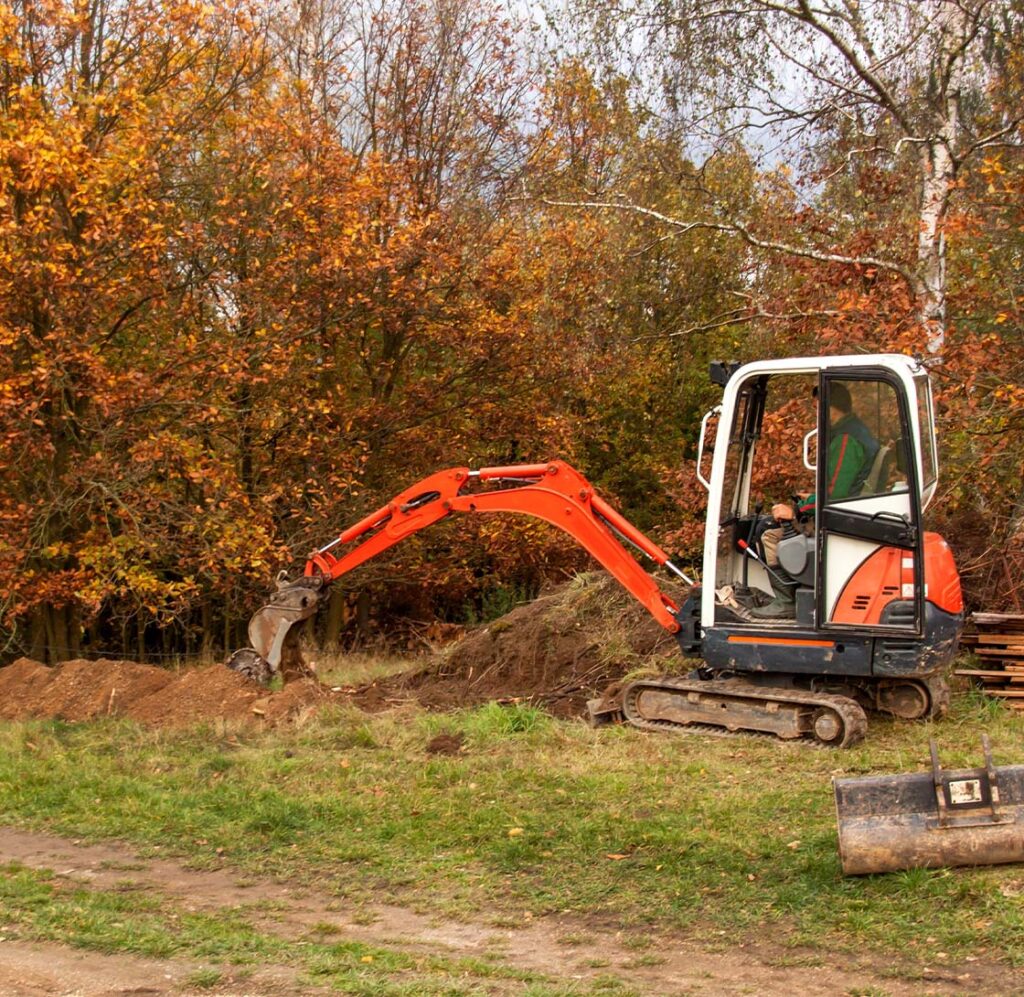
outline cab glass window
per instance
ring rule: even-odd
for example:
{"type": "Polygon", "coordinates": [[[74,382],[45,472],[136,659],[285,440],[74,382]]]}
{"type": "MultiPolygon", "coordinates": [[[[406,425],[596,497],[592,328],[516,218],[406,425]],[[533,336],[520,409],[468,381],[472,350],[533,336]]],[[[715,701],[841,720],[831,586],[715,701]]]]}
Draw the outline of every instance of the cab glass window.
{"type": "Polygon", "coordinates": [[[922,489],[926,490],[936,482],[937,470],[934,424],[930,383],[926,375],[915,379],[917,393],[918,413],[921,436],[920,444],[923,476],[922,489]]]}
{"type": "Polygon", "coordinates": [[[855,379],[829,379],[826,384],[825,418],[827,423],[825,438],[825,465],[821,472],[828,503],[835,503],[908,490],[907,451],[897,391],[889,382],[855,379]]]}

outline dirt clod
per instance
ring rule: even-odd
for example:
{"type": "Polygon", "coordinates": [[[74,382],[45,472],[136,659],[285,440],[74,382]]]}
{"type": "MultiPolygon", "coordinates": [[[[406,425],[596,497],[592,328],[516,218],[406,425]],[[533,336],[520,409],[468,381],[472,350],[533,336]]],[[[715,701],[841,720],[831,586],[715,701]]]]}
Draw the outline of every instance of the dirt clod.
{"type": "Polygon", "coordinates": [[[425,749],[428,754],[456,756],[461,752],[465,737],[461,731],[455,733],[443,732],[432,738],[427,744],[425,749]]]}

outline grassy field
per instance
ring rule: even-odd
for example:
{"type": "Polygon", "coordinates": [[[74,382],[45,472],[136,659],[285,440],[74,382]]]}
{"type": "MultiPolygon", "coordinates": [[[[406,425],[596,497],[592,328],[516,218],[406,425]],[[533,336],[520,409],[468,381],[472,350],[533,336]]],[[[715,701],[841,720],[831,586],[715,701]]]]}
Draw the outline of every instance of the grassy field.
{"type": "MultiPolygon", "coordinates": [[[[766,935],[785,945],[912,953],[921,960],[982,955],[1024,965],[1024,873],[1018,866],[910,872],[854,879],[841,876],[830,780],[833,775],[917,770],[926,766],[931,735],[948,767],[980,764],[979,733],[989,731],[997,764],[1020,762],[1024,718],[974,694],[958,696],[949,719],[935,725],[873,721],[867,742],[842,753],[743,737],[723,739],[646,735],[624,728],[589,729],[581,722],[558,722],[529,707],[488,706],[456,714],[428,714],[409,708],[371,717],[345,708],[293,728],[262,733],[221,728],[157,733],[118,720],[80,725],[35,722],[0,725],[0,822],[89,839],[115,837],[202,865],[229,864],[244,873],[288,877],[354,899],[394,902],[455,917],[473,916],[497,925],[562,911],[642,937],[652,931],[685,931],[724,946],[730,938],[766,935]],[[442,731],[463,733],[464,751],[452,757],[426,754],[427,740],[442,731]]],[[[73,898],[39,872],[13,867],[0,871],[0,917],[41,938],[72,931],[64,905],[83,906],[87,925],[124,923],[115,897],[73,898]]],[[[284,946],[236,925],[214,926],[199,918],[189,923],[198,944],[244,956],[264,945],[284,946]]],[[[131,934],[155,951],[176,951],[181,926],[156,902],[131,934]]],[[[330,940],[277,955],[314,971],[330,940]]],[[[346,958],[363,973],[365,952],[353,948],[346,958]]],[[[113,929],[106,941],[113,949],[125,944],[113,929]]],[[[466,971],[440,966],[441,977],[466,971]]]]}

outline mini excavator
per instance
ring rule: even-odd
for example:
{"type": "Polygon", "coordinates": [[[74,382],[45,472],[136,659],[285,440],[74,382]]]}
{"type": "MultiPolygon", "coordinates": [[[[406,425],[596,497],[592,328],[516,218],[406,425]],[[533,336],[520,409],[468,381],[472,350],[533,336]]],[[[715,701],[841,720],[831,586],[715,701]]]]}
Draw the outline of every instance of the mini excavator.
{"type": "Polygon", "coordinates": [[[592,723],[623,721],[643,729],[726,735],[743,732],[846,748],[865,737],[867,710],[912,720],[943,715],[950,695],[943,673],[956,654],[964,614],[960,581],[950,549],[939,535],[923,530],[922,515],[935,493],[938,467],[931,385],[923,363],[902,355],[867,355],[711,364],[711,378],[724,389],[722,402],[702,418],[696,474],[708,493],[702,585],[692,582],[667,554],[598,495],[582,474],[563,462],[442,470],[411,486],[310,555],[301,578],[279,578],[277,591],[248,624],[252,647],[233,653],[227,665],[263,683],[279,672],[302,667],[297,624],[314,614],[337,579],[417,532],[455,513],[519,513],[543,519],[572,536],[675,637],[684,656],[702,661],[686,678],[643,678],[588,704],[592,723]],[[776,522],[751,498],[765,413],[797,398],[812,399],[817,421],[803,435],[803,465],[817,497],[801,503],[804,522],[776,522]],[[690,594],[680,606],[664,593],[629,548],[686,582],[690,594]],[[863,445],[851,441],[837,405],[856,413],[863,445]],[[789,611],[758,615],[784,585],[788,587],[789,611]],[[704,475],[707,428],[716,415],[718,427],[708,475],[704,475]],[[762,537],[771,528],[778,539],[771,557],[762,537]],[[849,468],[855,451],[862,466],[849,468]]]}

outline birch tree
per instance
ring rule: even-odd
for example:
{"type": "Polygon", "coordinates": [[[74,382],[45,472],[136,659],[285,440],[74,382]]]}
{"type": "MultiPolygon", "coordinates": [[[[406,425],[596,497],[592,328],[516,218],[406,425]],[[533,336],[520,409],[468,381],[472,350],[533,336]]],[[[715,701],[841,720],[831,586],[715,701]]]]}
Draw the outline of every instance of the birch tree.
{"type": "Polygon", "coordinates": [[[881,268],[897,273],[909,284],[930,352],[941,353],[946,335],[946,220],[963,170],[995,148],[1018,142],[1023,112],[1019,104],[997,112],[991,99],[1003,62],[1020,41],[1022,10],[1014,0],[663,0],[638,0],[625,6],[602,0],[580,0],[575,12],[588,20],[606,56],[621,63],[621,51],[641,51],[637,78],[662,81],[661,114],[696,149],[712,150],[727,141],[760,142],[768,164],[801,163],[815,179],[812,185],[794,193],[794,198],[814,198],[820,211],[829,182],[866,161],[913,176],[912,204],[908,205],[905,244],[869,258],[834,250],[829,241],[843,228],[840,217],[831,231],[800,240],[765,237],[743,219],[720,216],[664,220],[675,228],[710,227],[733,233],[755,250],[881,268]]]}

